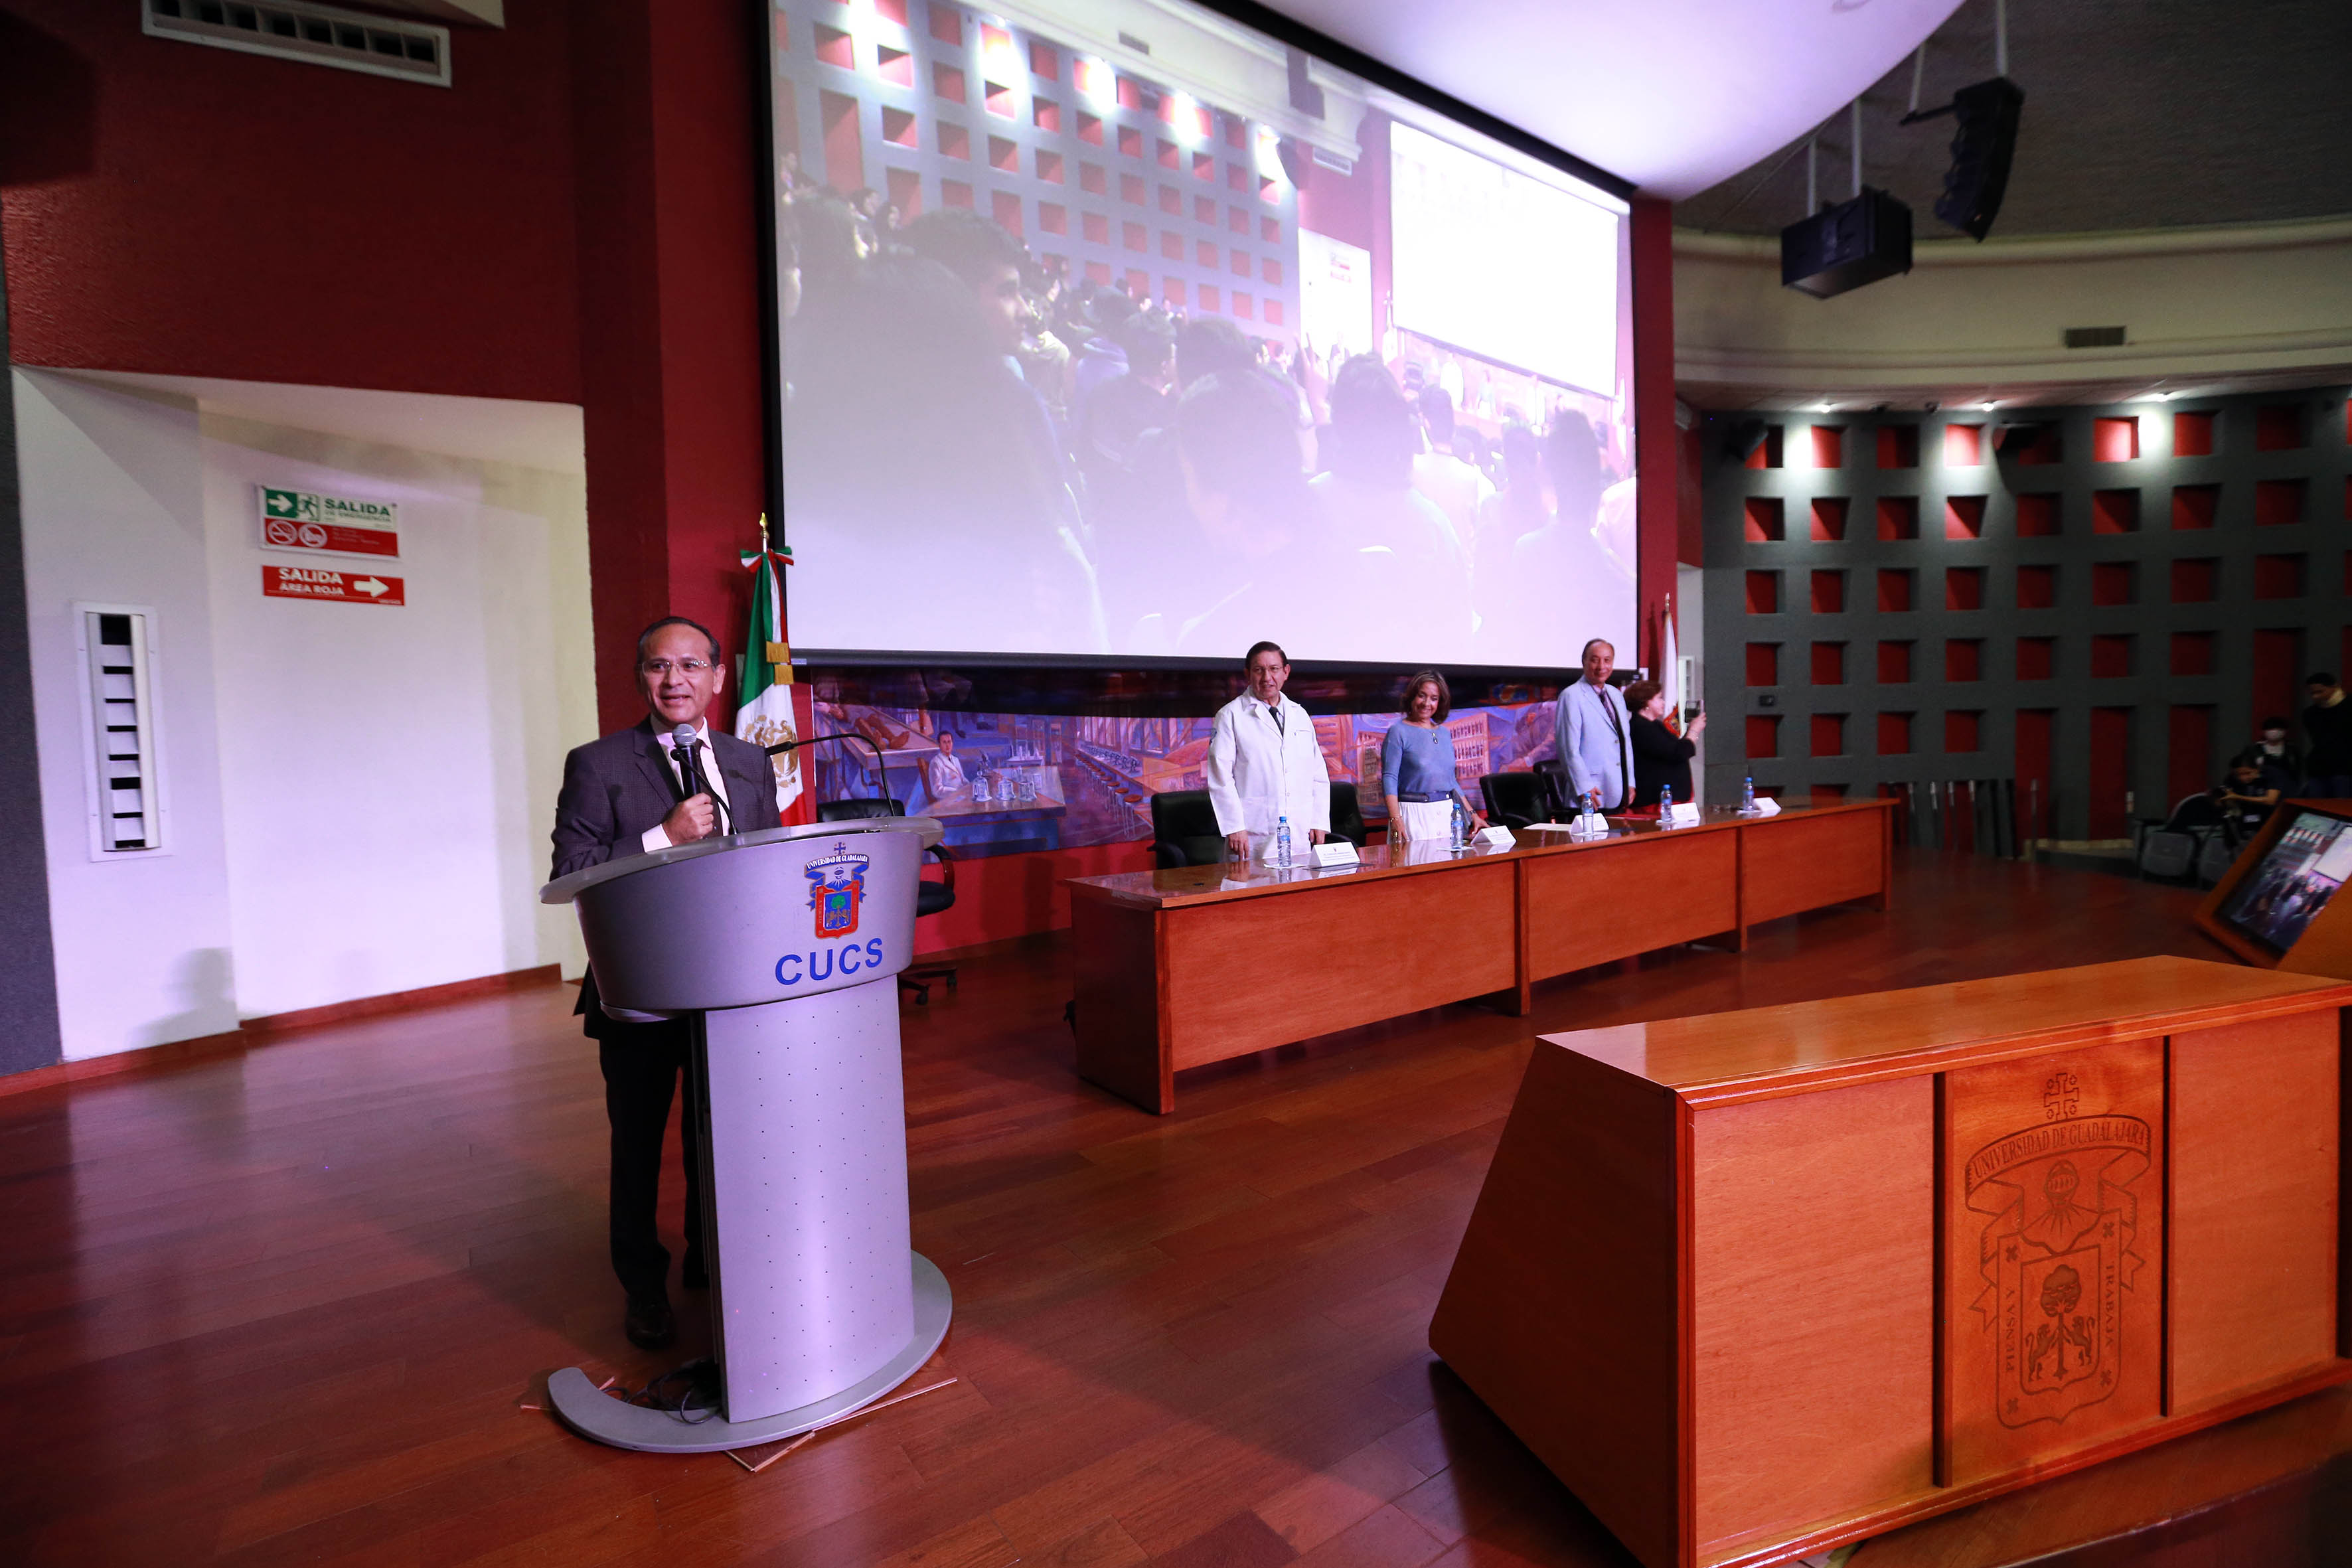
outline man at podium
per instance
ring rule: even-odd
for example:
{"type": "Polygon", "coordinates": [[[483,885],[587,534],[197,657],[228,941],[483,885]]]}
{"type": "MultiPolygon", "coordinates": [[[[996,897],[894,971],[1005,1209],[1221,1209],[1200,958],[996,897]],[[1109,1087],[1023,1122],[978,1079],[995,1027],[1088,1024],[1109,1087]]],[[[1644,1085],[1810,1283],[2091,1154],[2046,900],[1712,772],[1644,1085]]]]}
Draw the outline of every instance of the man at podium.
{"type": "MultiPolygon", "coordinates": [[[[642,722],[570,752],[556,809],[551,879],[621,857],[780,825],[772,763],[762,748],[709,729],[704,714],[723,684],[724,666],[717,637],[694,621],[674,616],[653,623],[637,639],[636,679],[648,715],[642,722]]],[[[656,1212],[666,1126],[690,1041],[686,1021],[602,1006],[593,970],[584,979],[578,1008],[586,1036],[598,1041],[611,1134],[610,1241],[612,1262],[626,1297],[625,1332],[640,1348],[658,1349],[675,1339],[675,1322],[667,1294],[669,1255],[658,1238],[656,1212]]],[[[684,1286],[707,1288],[700,1234],[702,1210],[694,1107],[680,1119],[686,1179],[684,1286]]]]}

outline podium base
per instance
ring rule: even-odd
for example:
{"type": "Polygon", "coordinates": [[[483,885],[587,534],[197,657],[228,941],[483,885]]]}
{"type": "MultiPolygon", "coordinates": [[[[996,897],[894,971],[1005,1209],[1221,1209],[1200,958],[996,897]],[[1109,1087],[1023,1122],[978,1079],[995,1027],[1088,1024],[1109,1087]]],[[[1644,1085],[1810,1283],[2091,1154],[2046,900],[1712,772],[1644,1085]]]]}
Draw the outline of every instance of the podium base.
{"type": "Polygon", "coordinates": [[[883,1397],[911,1376],[942,1343],[952,1314],[951,1292],[941,1272],[919,1253],[910,1253],[914,1302],[914,1332],[908,1343],[879,1370],[850,1387],[793,1410],[753,1421],[732,1424],[714,1415],[691,1425],[667,1412],[625,1404],[601,1391],[582,1369],[569,1367],[551,1375],[550,1399],[561,1420],[581,1436],[611,1446],[646,1452],[710,1453],[774,1442],[830,1424],[883,1397]]]}

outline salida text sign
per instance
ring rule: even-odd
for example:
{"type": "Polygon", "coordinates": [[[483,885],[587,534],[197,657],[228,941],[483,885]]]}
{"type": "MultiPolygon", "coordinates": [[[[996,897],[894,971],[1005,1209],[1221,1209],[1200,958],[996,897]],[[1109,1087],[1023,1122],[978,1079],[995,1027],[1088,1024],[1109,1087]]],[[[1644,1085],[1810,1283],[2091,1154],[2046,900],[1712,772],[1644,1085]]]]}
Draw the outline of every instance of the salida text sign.
{"type": "Polygon", "coordinates": [[[265,564],[262,569],[264,595],[331,601],[341,603],[399,605],[404,605],[404,579],[395,577],[321,568],[265,564]]]}
{"type": "Polygon", "coordinates": [[[257,486],[260,541],[266,548],[398,558],[398,505],[265,486],[257,486]]]}

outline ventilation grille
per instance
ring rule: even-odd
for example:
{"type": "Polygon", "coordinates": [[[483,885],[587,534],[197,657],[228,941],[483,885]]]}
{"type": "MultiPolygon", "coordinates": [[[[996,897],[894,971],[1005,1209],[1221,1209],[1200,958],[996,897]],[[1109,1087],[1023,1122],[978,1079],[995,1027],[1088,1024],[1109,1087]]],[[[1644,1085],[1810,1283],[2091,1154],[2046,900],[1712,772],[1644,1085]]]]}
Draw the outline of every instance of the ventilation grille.
{"type": "Polygon", "coordinates": [[[367,16],[298,0],[276,0],[249,4],[235,0],[142,0],[143,30],[148,35],[446,87],[450,85],[449,32],[446,27],[367,16]]]}
{"type": "Polygon", "coordinates": [[[2123,326],[2102,326],[2064,329],[2064,345],[2068,350],[2121,347],[2126,345],[2126,329],[2123,326]]]}
{"type": "Polygon", "coordinates": [[[89,731],[92,744],[91,804],[93,858],[127,851],[152,851],[163,847],[152,706],[148,613],[84,606],[82,613],[82,647],[88,677],[89,731]]]}

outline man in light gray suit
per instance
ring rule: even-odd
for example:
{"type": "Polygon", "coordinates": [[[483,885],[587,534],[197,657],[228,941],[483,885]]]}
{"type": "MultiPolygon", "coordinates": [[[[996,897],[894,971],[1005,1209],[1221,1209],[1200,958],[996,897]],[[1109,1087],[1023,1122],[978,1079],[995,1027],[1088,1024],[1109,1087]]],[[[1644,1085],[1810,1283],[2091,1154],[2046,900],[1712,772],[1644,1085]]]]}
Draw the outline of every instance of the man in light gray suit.
{"type": "MultiPolygon", "coordinates": [[[[765,749],[710,729],[703,719],[725,676],[719,639],[694,621],[674,616],[655,622],[637,639],[636,679],[648,715],[640,723],[575,749],[568,755],[555,816],[552,878],[622,857],[780,825],[774,772],[765,749]],[[672,739],[681,725],[694,731],[694,744],[681,749],[672,739]]],[[[579,1006],[586,1036],[598,1041],[611,1134],[610,1250],[626,1300],[624,1332],[639,1348],[658,1349],[675,1339],[675,1322],[667,1290],[670,1258],[658,1237],[656,1213],[667,1121],[690,1043],[686,1021],[605,1009],[592,971],[583,981],[579,1006]]],[[[705,1289],[696,1109],[690,1102],[680,1122],[686,1179],[684,1285],[705,1289]]]]}
{"type": "Polygon", "coordinates": [[[1582,655],[1582,679],[1564,690],[1558,700],[1556,725],[1557,749],[1575,797],[1570,804],[1579,810],[1591,793],[1598,791],[1602,810],[1622,809],[1630,798],[1633,774],[1630,740],[1631,717],[1621,692],[1607,683],[1613,668],[1613,646],[1597,637],[1585,645],[1582,655]]]}

